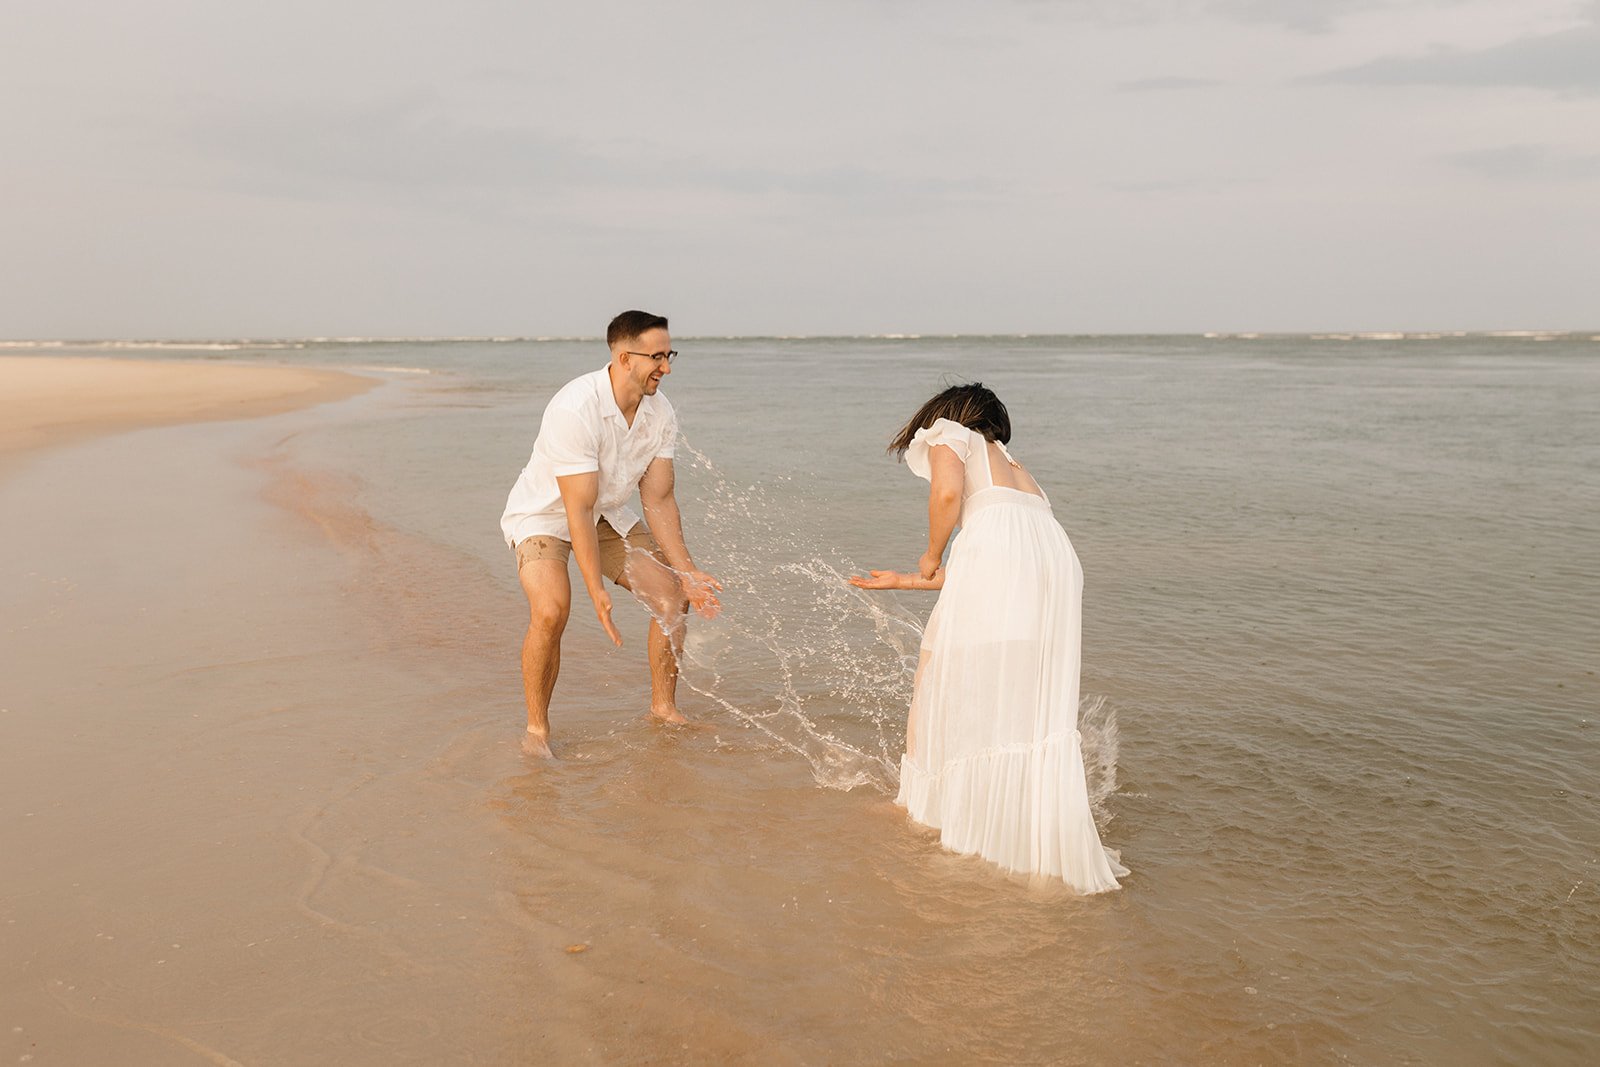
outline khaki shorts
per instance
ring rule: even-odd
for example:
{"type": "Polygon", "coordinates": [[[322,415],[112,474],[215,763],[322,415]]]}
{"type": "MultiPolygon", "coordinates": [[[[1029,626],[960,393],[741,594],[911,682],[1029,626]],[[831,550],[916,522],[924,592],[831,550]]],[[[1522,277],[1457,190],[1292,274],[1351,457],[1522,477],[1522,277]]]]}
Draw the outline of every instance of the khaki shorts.
{"type": "MultiPolygon", "coordinates": [[[[628,556],[631,551],[642,551],[659,559],[660,555],[658,545],[644,523],[637,524],[624,539],[606,520],[601,519],[596,526],[602,575],[619,585],[624,572],[628,556]]],[[[526,563],[533,560],[556,560],[565,564],[570,557],[572,546],[570,542],[550,535],[534,535],[516,544],[515,551],[518,573],[526,563]]]]}

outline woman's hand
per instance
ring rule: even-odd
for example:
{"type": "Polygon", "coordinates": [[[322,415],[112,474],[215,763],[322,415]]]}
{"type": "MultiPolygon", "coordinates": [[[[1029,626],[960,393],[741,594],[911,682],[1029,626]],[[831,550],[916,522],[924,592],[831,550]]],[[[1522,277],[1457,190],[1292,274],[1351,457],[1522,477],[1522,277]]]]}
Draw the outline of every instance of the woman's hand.
{"type": "Polygon", "coordinates": [[[942,567],[937,569],[931,578],[925,578],[916,574],[882,570],[869,571],[870,577],[852,576],[847,580],[849,584],[858,588],[874,590],[939,590],[943,587],[945,575],[942,567]]]}
{"type": "Polygon", "coordinates": [[[853,575],[848,578],[848,583],[857,588],[875,590],[905,589],[910,587],[905,583],[912,576],[889,570],[871,570],[868,577],[853,575]]]}
{"type": "Polygon", "coordinates": [[[942,563],[941,554],[930,551],[923,554],[919,561],[919,575],[924,579],[932,579],[940,568],[942,563]]]}

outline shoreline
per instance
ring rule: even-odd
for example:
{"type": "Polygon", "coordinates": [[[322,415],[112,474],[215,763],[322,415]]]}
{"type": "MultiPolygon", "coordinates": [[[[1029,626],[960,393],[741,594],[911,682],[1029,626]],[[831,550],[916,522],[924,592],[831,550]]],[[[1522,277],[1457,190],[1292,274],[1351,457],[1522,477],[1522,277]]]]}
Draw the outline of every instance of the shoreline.
{"type": "Polygon", "coordinates": [[[0,474],[8,473],[20,460],[46,450],[135,429],[177,424],[257,418],[353,397],[378,385],[380,380],[340,371],[295,367],[71,356],[0,355],[0,474]]]}

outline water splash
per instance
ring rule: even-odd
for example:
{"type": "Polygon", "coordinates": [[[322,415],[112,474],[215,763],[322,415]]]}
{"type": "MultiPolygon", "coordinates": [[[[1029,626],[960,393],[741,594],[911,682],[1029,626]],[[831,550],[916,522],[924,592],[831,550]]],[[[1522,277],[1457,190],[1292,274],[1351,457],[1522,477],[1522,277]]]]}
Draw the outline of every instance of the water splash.
{"type": "Polygon", "coordinates": [[[697,496],[706,524],[696,549],[713,559],[727,598],[738,606],[709,621],[696,620],[685,645],[683,684],[781,747],[805,758],[820,786],[843,789],[868,786],[887,792],[895,789],[921,628],[919,619],[891,598],[867,595],[847,584],[846,577],[858,569],[840,554],[803,543],[782,520],[781,510],[762,486],[733,483],[703,452],[683,441],[698,481],[697,496]]]}
{"type": "MultiPolygon", "coordinates": [[[[714,620],[695,619],[685,642],[681,683],[772,743],[806,760],[819,786],[846,790],[866,786],[892,795],[898,788],[898,770],[927,604],[919,602],[914,613],[892,592],[868,592],[848,585],[847,576],[865,571],[842,554],[803,539],[764,486],[736,484],[700,450],[679,438],[692,460],[688,467],[705,528],[696,535],[697,553],[712,560],[730,607],[714,620]]],[[[1079,722],[1092,805],[1101,821],[1105,820],[1104,802],[1117,790],[1117,718],[1101,696],[1083,701],[1079,722]]],[[[781,499],[793,502],[796,494],[784,492],[781,499]]]]}
{"type": "Polygon", "coordinates": [[[1081,750],[1084,761],[1090,805],[1096,821],[1102,827],[1114,817],[1105,804],[1118,790],[1117,762],[1119,756],[1120,740],[1115,710],[1109,707],[1105,697],[1096,695],[1081,698],[1078,718],[1081,750]]]}

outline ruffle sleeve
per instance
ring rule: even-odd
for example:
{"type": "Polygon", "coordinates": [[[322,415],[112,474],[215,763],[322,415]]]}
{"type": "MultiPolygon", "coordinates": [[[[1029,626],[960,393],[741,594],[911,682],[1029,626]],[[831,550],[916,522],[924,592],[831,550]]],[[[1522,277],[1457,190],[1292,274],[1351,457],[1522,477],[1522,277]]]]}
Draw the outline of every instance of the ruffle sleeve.
{"type": "Polygon", "coordinates": [[[912,473],[931,482],[931,466],[929,455],[931,448],[941,445],[951,448],[964,463],[970,452],[973,431],[952,420],[940,418],[929,427],[917,431],[905,453],[905,460],[912,473]]]}

